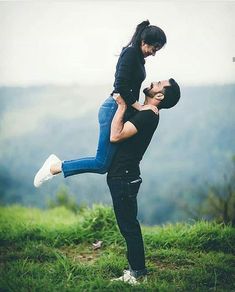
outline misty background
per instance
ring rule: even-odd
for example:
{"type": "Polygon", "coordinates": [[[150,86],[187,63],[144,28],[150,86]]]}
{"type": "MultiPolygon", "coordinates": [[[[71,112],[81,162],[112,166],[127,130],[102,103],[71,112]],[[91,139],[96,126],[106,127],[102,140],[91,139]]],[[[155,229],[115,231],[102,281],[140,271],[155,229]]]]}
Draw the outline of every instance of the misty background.
{"type": "Polygon", "coordinates": [[[90,156],[95,153],[98,136],[98,128],[97,115],[99,106],[109,95],[112,90],[116,63],[122,47],[127,44],[139,22],[149,19],[151,24],[159,25],[166,33],[168,42],[166,46],[153,57],[146,58],[146,69],[147,77],[143,84],[142,89],[152,81],[174,77],[181,86],[182,96],[178,105],[174,109],[161,111],[159,126],[141,164],[143,182],[139,194],[139,216],[141,221],[147,224],[170,222],[191,218],[188,211],[200,202],[200,193],[207,192],[208,186],[223,183],[224,175],[229,175],[232,170],[232,157],[235,153],[234,128],[235,111],[234,106],[235,80],[235,37],[234,28],[235,3],[231,1],[214,2],[210,1],[173,2],[131,1],[125,2],[109,1],[80,2],[0,2],[0,203],[5,204],[18,203],[29,206],[47,207],[48,199],[54,198],[59,189],[65,185],[74,199],[80,204],[90,204],[99,202],[111,204],[110,195],[106,184],[105,175],[85,174],[64,179],[61,175],[39,189],[33,188],[33,179],[36,172],[49,154],[54,153],[63,160],[90,156]]]}

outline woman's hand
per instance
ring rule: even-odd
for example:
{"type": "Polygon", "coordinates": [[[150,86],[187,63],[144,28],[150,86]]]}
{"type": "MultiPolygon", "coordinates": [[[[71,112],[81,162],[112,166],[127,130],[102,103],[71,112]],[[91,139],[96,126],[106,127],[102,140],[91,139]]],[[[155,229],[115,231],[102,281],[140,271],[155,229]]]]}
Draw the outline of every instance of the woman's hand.
{"type": "Polygon", "coordinates": [[[142,107],[141,105],[140,111],[147,110],[152,110],[155,114],[159,114],[159,111],[157,107],[153,105],[143,105],[142,107]]]}

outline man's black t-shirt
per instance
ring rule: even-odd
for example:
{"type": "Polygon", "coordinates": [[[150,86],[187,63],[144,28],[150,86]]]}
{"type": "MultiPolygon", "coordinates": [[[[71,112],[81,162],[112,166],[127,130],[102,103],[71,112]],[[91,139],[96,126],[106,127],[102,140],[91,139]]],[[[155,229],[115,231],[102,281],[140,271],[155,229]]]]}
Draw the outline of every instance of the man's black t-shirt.
{"type": "Polygon", "coordinates": [[[115,155],[110,168],[108,172],[108,177],[120,177],[127,176],[132,177],[140,175],[139,164],[145,152],[158,125],[159,119],[159,115],[155,114],[152,110],[148,110],[144,111],[141,111],[137,113],[129,120],[138,130],[137,134],[130,138],[120,143],[119,147],[115,155]]]}

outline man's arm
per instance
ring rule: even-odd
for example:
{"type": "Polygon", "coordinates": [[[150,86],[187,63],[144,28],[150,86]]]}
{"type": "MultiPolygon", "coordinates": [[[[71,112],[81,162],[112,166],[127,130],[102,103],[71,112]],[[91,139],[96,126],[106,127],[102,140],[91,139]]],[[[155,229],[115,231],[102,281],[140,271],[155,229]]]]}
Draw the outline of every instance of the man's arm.
{"type": "Polygon", "coordinates": [[[115,100],[118,104],[118,108],[116,112],[112,121],[111,127],[110,140],[110,141],[115,143],[120,142],[128,138],[129,138],[137,133],[137,129],[132,123],[128,121],[125,124],[123,120],[125,111],[127,107],[124,101],[121,97],[119,97],[115,100]]]}

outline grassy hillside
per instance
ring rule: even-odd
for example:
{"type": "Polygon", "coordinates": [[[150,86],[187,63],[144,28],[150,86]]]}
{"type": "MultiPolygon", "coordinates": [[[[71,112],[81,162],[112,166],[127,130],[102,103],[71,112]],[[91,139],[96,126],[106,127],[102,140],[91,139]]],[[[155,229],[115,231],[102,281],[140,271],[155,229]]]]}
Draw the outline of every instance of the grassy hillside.
{"type": "Polygon", "coordinates": [[[214,223],[202,222],[193,222],[193,224],[184,224],[166,225],[162,227],[143,227],[146,250],[147,265],[149,269],[148,281],[135,288],[123,283],[110,283],[110,279],[120,275],[127,264],[125,257],[125,245],[117,229],[112,209],[98,204],[91,209],[83,208],[76,215],[64,208],[58,208],[46,211],[15,206],[0,208],[0,276],[0,291],[152,291],[235,291],[235,263],[235,229],[214,223]],[[92,243],[98,240],[103,240],[101,249],[93,250],[92,243]]]}

